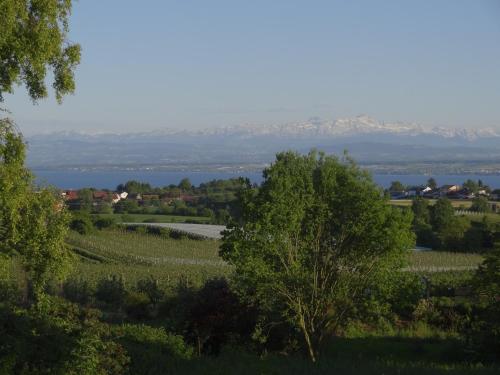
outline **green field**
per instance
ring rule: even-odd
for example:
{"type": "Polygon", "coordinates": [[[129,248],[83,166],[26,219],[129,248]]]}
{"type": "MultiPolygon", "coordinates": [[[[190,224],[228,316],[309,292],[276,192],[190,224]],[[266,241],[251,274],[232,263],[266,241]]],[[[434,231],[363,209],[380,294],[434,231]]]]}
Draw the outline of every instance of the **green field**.
{"type": "Polygon", "coordinates": [[[177,282],[180,277],[186,278],[193,282],[198,284],[211,277],[227,274],[231,269],[218,256],[219,241],[212,240],[174,239],[154,235],[116,230],[114,231],[102,231],[87,235],[83,235],[73,232],[67,237],[67,242],[79,256],[80,260],[75,268],[74,275],[81,275],[93,281],[111,274],[123,275],[127,284],[134,284],[137,280],[151,275],[162,283],[168,284],[177,282]]]}
{"type": "Polygon", "coordinates": [[[103,218],[110,218],[114,219],[118,223],[127,222],[142,223],[146,222],[153,223],[183,223],[189,221],[189,222],[204,223],[210,223],[210,217],[192,216],[169,215],[151,214],[96,214],[92,216],[103,218]]]}
{"type": "Polygon", "coordinates": [[[500,214],[490,213],[491,214],[472,215],[466,215],[467,219],[468,218],[472,221],[482,221],[485,216],[488,220],[488,221],[496,223],[500,223],[500,214]]]}
{"type": "MultiPolygon", "coordinates": [[[[474,221],[482,221],[485,216],[490,222],[500,222],[500,214],[496,213],[479,213],[467,212],[460,215],[474,221]]],[[[450,200],[451,204],[455,209],[467,211],[472,205],[472,201],[468,200],[450,200]]],[[[390,204],[394,206],[405,207],[410,207],[412,204],[412,200],[406,199],[402,200],[390,200],[390,204]]],[[[434,205],[437,201],[433,199],[429,199],[428,201],[430,205],[434,205]]]]}
{"type": "Polygon", "coordinates": [[[418,272],[428,272],[474,270],[483,261],[483,257],[478,254],[460,253],[436,251],[416,251],[411,254],[409,263],[408,270],[418,272]]]}
{"type": "MultiPolygon", "coordinates": [[[[450,200],[451,203],[453,207],[466,209],[470,208],[472,204],[472,200],[450,200]]],[[[391,205],[402,206],[411,206],[413,201],[412,199],[403,199],[399,200],[390,200],[391,205]]],[[[434,205],[435,204],[437,200],[435,199],[426,199],[426,200],[430,205],[434,205]]]]}
{"type": "MultiPolygon", "coordinates": [[[[92,281],[113,274],[124,276],[126,283],[133,285],[139,279],[152,276],[164,284],[176,283],[180,277],[186,278],[196,284],[201,283],[208,278],[231,273],[231,267],[224,263],[218,256],[220,241],[212,240],[174,239],[156,235],[118,230],[111,231],[101,231],[88,235],[83,235],[73,232],[68,236],[67,242],[79,256],[80,260],[77,264],[74,275],[82,275],[92,281]]],[[[414,272],[466,271],[475,269],[483,260],[482,255],[446,252],[425,251],[411,253],[409,264],[405,269],[414,272]]]]}

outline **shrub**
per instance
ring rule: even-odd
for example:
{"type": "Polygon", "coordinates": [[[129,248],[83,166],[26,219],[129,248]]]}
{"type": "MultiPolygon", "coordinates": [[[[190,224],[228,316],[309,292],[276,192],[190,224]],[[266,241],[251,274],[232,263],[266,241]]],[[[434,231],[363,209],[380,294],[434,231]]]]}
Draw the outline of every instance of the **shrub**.
{"type": "Polygon", "coordinates": [[[63,287],[63,296],[70,301],[84,305],[87,305],[92,301],[93,291],[88,281],[84,279],[80,278],[69,278],[64,282],[63,287]]]}
{"type": "Polygon", "coordinates": [[[125,310],[128,316],[133,319],[140,320],[147,319],[150,315],[150,301],[148,297],[145,293],[136,292],[130,291],[132,292],[128,292],[124,300],[125,310]]]}
{"type": "Polygon", "coordinates": [[[130,368],[130,374],[153,374],[170,373],[172,359],[188,359],[192,357],[193,350],[185,344],[182,336],[174,335],[169,333],[163,328],[155,328],[144,325],[138,325],[127,324],[113,328],[113,334],[126,349],[131,359],[130,368]]]}
{"type": "Polygon", "coordinates": [[[149,298],[149,302],[153,304],[158,304],[162,300],[164,296],[164,292],[160,289],[158,281],[152,277],[147,278],[139,280],[137,283],[136,290],[141,293],[144,293],[149,298]]]}
{"type": "Polygon", "coordinates": [[[112,214],[113,212],[113,208],[110,202],[99,202],[97,205],[93,206],[93,210],[92,208],[93,213],[104,214],[112,214]]]}
{"type": "Polygon", "coordinates": [[[182,336],[169,333],[162,327],[157,328],[141,324],[134,325],[132,324],[125,324],[115,329],[114,333],[124,338],[124,340],[130,343],[134,342],[140,344],[148,345],[155,344],[159,350],[160,349],[163,354],[171,357],[187,359],[191,358],[193,352],[191,348],[185,344],[182,336]]]}
{"type": "Polygon", "coordinates": [[[428,299],[421,300],[414,312],[413,316],[416,321],[420,321],[445,330],[452,331],[459,331],[464,329],[467,325],[469,323],[472,310],[472,306],[469,301],[459,300],[448,297],[432,297],[428,299]]]}
{"type": "Polygon", "coordinates": [[[469,288],[471,283],[472,273],[463,271],[448,271],[450,272],[428,273],[423,276],[426,283],[427,295],[435,297],[452,297],[456,295],[457,291],[469,288]]]}
{"type": "Polygon", "coordinates": [[[466,332],[469,344],[475,356],[481,359],[488,360],[498,360],[500,357],[500,248],[490,254],[476,272],[473,279],[473,283],[477,298],[477,306],[470,329],[466,332]]]}
{"type": "Polygon", "coordinates": [[[99,280],[97,286],[95,295],[97,299],[115,307],[122,307],[126,294],[124,279],[120,276],[112,275],[112,276],[99,280]]]}
{"type": "Polygon", "coordinates": [[[79,214],[74,216],[70,222],[69,227],[73,230],[83,235],[91,233],[94,229],[93,223],[88,214],[79,214]]]}
{"type": "Polygon", "coordinates": [[[0,337],[0,374],[48,374],[89,375],[120,375],[126,373],[127,364],[129,360],[121,345],[110,339],[106,332],[106,327],[97,320],[98,315],[95,310],[81,309],[76,305],[57,298],[46,296],[30,309],[0,307],[0,326],[2,330],[0,337]]]}
{"type": "Polygon", "coordinates": [[[13,303],[17,301],[20,297],[20,292],[18,283],[14,275],[14,260],[11,258],[9,258],[3,254],[0,254],[0,303],[13,303]]]}
{"type": "Polygon", "coordinates": [[[170,230],[170,238],[175,239],[185,239],[189,238],[189,235],[185,232],[177,230],[170,230]]]}
{"type": "Polygon", "coordinates": [[[419,275],[408,272],[398,272],[390,275],[387,279],[372,283],[365,291],[365,297],[360,304],[354,305],[350,315],[352,319],[361,321],[365,323],[378,325],[387,320],[393,321],[399,317],[405,319],[411,318],[412,314],[419,302],[425,293],[425,284],[419,275]]]}
{"type": "Polygon", "coordinates": [[[472,200],[472,204],[470,208],[471,211],[487,213],[492,211],[488,203],[488,199],[485,197],[479,196],[481,197],[477,197],[472,200]]]}
{"type": "Polygon", "coordinates": [[[419,275],[408,272],[401,272],[397,275],[397,279],[394,285],[393,291],[389,297],[389,303],[391,304],[391,308],[395,313],[404,318],[410,318],[413,312],[417,306],[420,300],[424,296],[425,290],[425,284],[419,275]]]}
{"type": "Polygon", "coordinates": [[[116,221],[114,218],[110,217],[106,218],[98,218],[94,223],[95,227],[100,230],[108,228],[112,228],[116,226],[116,221]]]}
{"type": "Polygon", "coordinates": [[[216,278],[207,281],[205,284],[196,294],[194,302],[188,312],[187,319],[188,323],[187,330],[187,336],[193,344],[197,347],[198,353],[215,354],[219,353],[223,345],[231,341],[241,341],[249,338],[256,324],[255,317],[255,311],[251,311],[248,307],[240,303],[235,293],[231,291],[225,278],[216,278]]]}

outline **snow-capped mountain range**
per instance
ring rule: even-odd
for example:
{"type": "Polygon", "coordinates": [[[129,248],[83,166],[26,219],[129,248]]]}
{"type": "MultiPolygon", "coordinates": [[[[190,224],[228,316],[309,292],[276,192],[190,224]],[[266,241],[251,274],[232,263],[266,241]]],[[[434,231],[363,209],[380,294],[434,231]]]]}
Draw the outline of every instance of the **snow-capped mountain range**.
{"type": "Polygon", "coordinates": [[[244,125],[210,129],[195,132],[198,134],[209,135],[237,135],[258,136],[268,135],[275,136],[323,136],[339,137],[352,136],[368,134],[391,134],[403,136],[416,136],[425,135],[438,136],[446,138],[462,138],[468,140],[473,140],[486,137],[500,137],[500,129],[487,128],[479,129],[463,129],[439,127],[424,127],[418,124],[414,123],[395,122],[391,123],[381,122],[371,117],[364,115],[351,118],[342,118],[334,120],[323,120],[316,118],[309,119],[308,121],[284,124],[261,126],[244,125]]]}
{"type": "Polygon", "coordinates": [[[374,134],[381,135],[389,135],[413,137],[424,136],[432,136],[450,139],[460,139],[468,141],[472,141],[483,138],[500,138],[500,128],[481,128],[477,129],[434,127],[425,127],[416,123],[394,122],[382,122],[366,115],[362,115],[352,118],[341,118],[333,120],[322,120],[318,118],[312,118],[306,121],[282,124],[258,125],[241,125],[210,128],[199,130],[182,130],[167,128],[143,132],[114,133],[110,132],[83,132],[67,131],[39,134],[31,137],[36,138],[43,136],[68,138],[75,137],[98,138],[117,137],[130,138],[176,136],[198,137],[203,136],[259,137],[263,136],[282,137],[351,137],[374,134]]]}
{"type": "Polygon", "coordinates": [[[321,120],[315,117],[307,121],[284,124],[273,124],[266,126],[246,125],[193,130],[162,129],[153,131],[122,133],[82,133],[73,131],[41,134],[28,137],[28,160],[31,166],[43,167],[93,165],[168,165],[218,163],[241,165],[252,163],[267,163],[272,161],[276,152],[289,149],[305,152],[315,148],[331,153],[341,153],[346,149],[359,162],[380,162],[384,163],[433,161],[462,162],[491,161],[500,163],[500,128],[478,129],[455,129],[440,127],[425,127],[414,123],[394,122],[381,122],[368,116],[333,120],[321,120]]]}

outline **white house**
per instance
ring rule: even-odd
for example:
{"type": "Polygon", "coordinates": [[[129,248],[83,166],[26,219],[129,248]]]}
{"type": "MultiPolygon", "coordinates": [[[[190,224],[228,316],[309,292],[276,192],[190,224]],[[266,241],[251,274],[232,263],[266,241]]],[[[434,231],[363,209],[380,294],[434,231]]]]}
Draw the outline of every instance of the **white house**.
{"type": "Polygon", "coordinates": [[[407,193],[407,194],[409,197],[422,196],[426,193],[427,193],[433,190],[429,187],[427,186],[425,187],[414,187],[409,189],[407,193]]]}
{"type": "Polygon", "coordinates": [[[121,200],[127,198],[128,194],[127,192],[122,192],[120,193],[113,193],[112,198],[112,203],[115,204],[121,200]]]}

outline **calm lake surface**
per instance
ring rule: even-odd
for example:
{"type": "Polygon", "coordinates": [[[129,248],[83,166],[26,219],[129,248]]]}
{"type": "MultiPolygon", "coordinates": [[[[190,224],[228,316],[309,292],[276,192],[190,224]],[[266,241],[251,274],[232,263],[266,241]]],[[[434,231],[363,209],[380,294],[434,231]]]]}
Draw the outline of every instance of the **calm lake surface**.
{"type": "MultiPolygon", "coordinates": [[[[259,183],[262,181],[262,174],[255,172],[243,172],[239,173],[223,172],[191,172],[187,171],[183,172],[171,171],[64,171],[42,170],[34,170],[38,183],[43,184],[49,184],[62,189],[77,189],[85,187],[90,187],[111,189],[115,189],[118,184],[123,183],[129,180],[137,180],[143,182],[147,182],[154,186],[162,187],[171,184],[178,184],[181,179],[186,177],[190,179],[191,183],[195,185],[215,179],[226,179],[239,177],[241,176],[249,178],[252,182],[259,183]]],[[[374,174],[373,179],[382,187],[388,187],[392,181],[398,180],[407,185],[415,185],[424,184],[430,177],[434,177],[438,184],[460,184],[469,179],[477,180],[481,179],[483,183],[493,188],[500,188],[500,175],[435,175],[431,176],[425,175],[400,175],[374,174]]]]}

